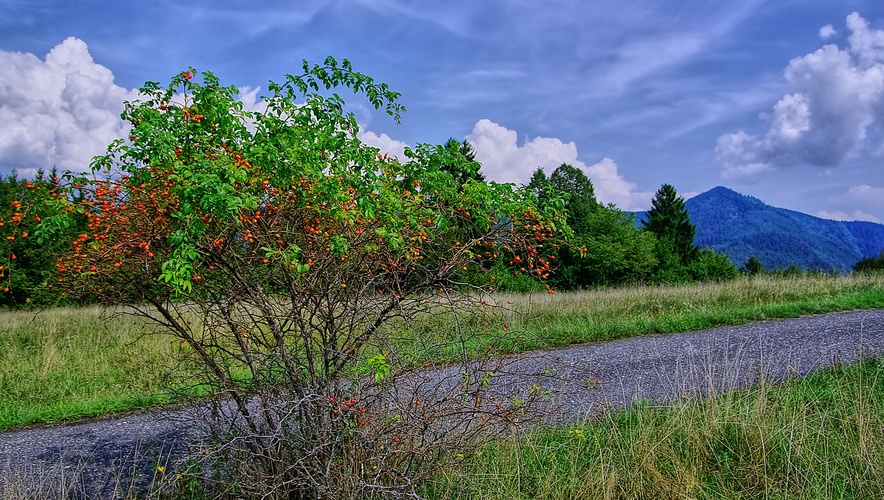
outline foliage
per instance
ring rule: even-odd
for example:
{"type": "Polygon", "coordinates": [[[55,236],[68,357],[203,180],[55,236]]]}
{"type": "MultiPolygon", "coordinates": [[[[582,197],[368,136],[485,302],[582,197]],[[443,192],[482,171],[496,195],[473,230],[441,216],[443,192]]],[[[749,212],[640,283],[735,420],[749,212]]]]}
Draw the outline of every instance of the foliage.
{"type": "Polygon", "coordinates": [[[567,193],[566,204],[567,220],[570,227],[574,230],[575,234],[583,234],[588,233],[587,218],[599,205],[595,197],[594,188],[591,182],[583,171],[564,162],[552,172],[548,180],[549,184],[556,193],[567,193]]]}
{"type": "Polygon", "coordinates": [[[558,257],[559,266],[552,278],[557,287],[568,289],[584,288],[595,286],[613,286],[630,283],[642,282],[649,279],[657,264],[657,260],[654,254],[655,241],[653,235],[636,229],[633,215],[621,211],[612,206],[600,206],[587,215],[581,225],[586,232],[575,234],[572,247],[563,248],[558,257]],[[582,255],[572,248],[582,247],[582,255]]]}
{"type": "Polygon", "coordinates": [[[439,161],[438,168],[442,171],[451,174],[455,182],[459,185],[464,185],[470,181],[485,182],[485,177],[480,171],[481,165],[476,159],[476,154],[472,144],[465,139],[461,142],[451,138],[445,143],[443,147],[437,150],[437,157],[433,161],[439,161]]]}
{"type": "Polygon", "coordinates": [[[879,271],[884,270],[884,249],[877,256],[865,258],[859,261],[854,265],[853,270],[856,272],[860,272],[879,271]]]}
{"type": "Polygon", "coordinates": [[[569,226],[573,229],[575,235],[570,246],[561,248],[555,255],[556,268],[552,278],[557,288],[571,289],[639,282],[648,278],[657,261],[653,253],[654,239],[652,235],[638,231],[633,216],[619,210],[612,205],[604,206],[596,201],[592,183],[581,170],[567,164],[561,164],[548,179],[541,167],[535,171],[528,185],[529,189],[541,200],[551,197],[564,197],[569,226]]]}
{"type": "Polygon", "coordinates": [[[676,263],[687,267],[696,257],[698,250],[694,244],[695,226],[691,224],[684,200],[677,192],[672,185],[665,184],[656,192],[652,202],[652,208],[646,213],[646,218],[642,223],[643,229],[655,234],[659,242],[658,251],[658,257],[664,269],[676,263]],[[670,256],[675,258],[670,265],[670,256]]]}
{"type": "Polygon", "coordinates": [[[532,174],[532,175],[527,186],[534,194],[539,199],[544,199],[551,193],[555,193],[544,171],[540,166],[532,174]]]}
{"type": "Polygon", "coordinates": [[[700,281],[722,281],[736,278],[738,274],[738,270],[726,255],[715,251],[707,247],[699,250],[696,259],[689,265],[689,270],[693,279],[700,281]]]}
{"type": "Polygon", "coordinates": [[[41,233],[40,228],[43,218],[53,218],[65,212],[69,200],[58,193],[57,186],[59,180],[54,170],[46,174],[39,170],[33,180],[20,180],[15,172],[0,181],[0,226],[3,230],[3,240],[5,260],[0,267],[0,276],[4,282],[0,286],[0,306],[43,306],[59,302],[57,294],[49,293],[46,287],[55,266],[55,254],[84,227],[82,218],[66,219],[64,224],[59,224],[56,238],[46,238],[41,233]]]}
{"type": "MultiPolygon", "coordinates": [[[[73,297],[124,305],[160,332],[174,336],[185,346],[184,360],[200,370],[191,385],[220,394],[228,407],[217,407],[215,425],[223,454],[242,466],[242,495],[334,497],[367,493],[410,494],[419,478],[456,458],[452,451],[473,447],[474,439],[532,417],[528,403],[541,397],[540,391],[488,400],[497,392],[488,374],[500,369],[502,360],[488,355],[475,363],[464,349],[461,367],[429,389],[412,369],[442,344],[464,344],[472,332],[463,325],[425,345],[413,331],[421,317],[476,304],[494,287],[492,279],[471,289],[458,280],[459,273],[484,270],[487,261],[504,257],[523,274],[545,278],[554,239],[567,232],[557,199],[539,204],[529,191],[502,184],[455,180],[450,172],[473,172],[475,165],[460,152],[424,144],[406,152],[407,161],[388,158],[357,140],[358,126],[334,88],[349,88],[399,120],[398,94],[351,68],[350,63],[328,58],[323,65],[303,65],[303,73],[270,85],[265,112],[248,112],[236,98],[236,88],[221,86],[215,75],[189,70],[174,76],[166,89],[151,81],[142,88],[140,100],[126,103],[123,117],[132,125],[129,139],[112,142],[106,155],[95,159],[91,177],[71,176],[70,192],[82,197],[70,211],[86,217],[89,229],[72,240],[72,251],[58,263],[58,285],[73,297]],[[404,338],[419,339],[414,347],[399,352],[404,338]],[[220,430],[236,429],[231,441],[220,430]]],[[[59,218],[41,230],[56,238],[65,228],[59,218]]],[[[506,332],[506,324],[489,325],[506,332]]]]}
{"type": "Polygon", "coordinates": [[[758,258],[753,255],[747,260],[743,267],[744,272],[753,275],[759,274],[764,272],[764,265],[758,258]]]}

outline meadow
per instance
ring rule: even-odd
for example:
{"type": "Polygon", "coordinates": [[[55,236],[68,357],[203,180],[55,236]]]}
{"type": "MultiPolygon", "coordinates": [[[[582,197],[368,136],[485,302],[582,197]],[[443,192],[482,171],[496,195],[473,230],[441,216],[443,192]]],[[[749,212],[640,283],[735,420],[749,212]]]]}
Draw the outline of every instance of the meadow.
{"type": "MultiPolygon", "coordinates": [[[[172,402],[174,391],[185,383],[188,374],[176,365],[177,351],[183,348],[177,340],[152,333],[131,317],[94,307],[25,311],[4,311],[0,316],[0,430],[35,423],[50,423],[152,406],[172,402]]],[[[506,336],[493,334],[499,349],[507,353],[654,333],[680,332],[769,319],[856,309],[884,307],[884,275],[861,275],[845,276],[811,275],[786,277],[747,277],[732,281],[674,286],[638,286],[565,293],[496,296],[496,301],[514,303],[501,313],[510,326],[506,336]]],[[[435,329],[442,316],[421,325],[427,332],[435,329]]],[[[481,335],[474,340],[477,353],[486,344],[481,335]]]]}
{"type": "Polygon", "coordinates": [[[442,475],[423,492],[429,498],[487,499],[742,498],[820,499],[825,498],[879,498],[884,488],[884,360],[869,360],[842,368],[835,368],[775,385],[763,384],[749,391],[734,391],[714,397],[662,407],[641,401],[627,411],[603,415],[599,420],[573,426],[533,431],[493,442],[478,452],[461,468],[442,475]]]}
{"type": "MultiPolygon", "coordinates": [[[[469,459],[469,466],[444,474],[424,488],[429,498],[831,498],[866,498],[884,488],[884,362],[869,360],[775,385],[767,385],[663,408],[646,403],[573,426],[532,431],[494,442],[469,459]]],[[[0,312],[0,429],[83,418],[176,402],[177,390],[186,385],[188,372],[176,363],[180,342],[152,332],[131,317],[95,307],[0,312]]],[[[553,294],[496,295],[494,301],[511,304],[499,313],[510,326],[507,335],[493,334],[502,351],[513,352],[648,334],[677,332],[770,319],[847,310],[884,307],[884,275],[831,276],[811,274],[785,277],[755,276],[725,282],[671,286],[639,286],[553,294]]],[[[440,316],[419,326],[429,331],[447,318],[440,316]]],[[[475,340],[477,353],[485,341],[480,337],[475,340]]]]}

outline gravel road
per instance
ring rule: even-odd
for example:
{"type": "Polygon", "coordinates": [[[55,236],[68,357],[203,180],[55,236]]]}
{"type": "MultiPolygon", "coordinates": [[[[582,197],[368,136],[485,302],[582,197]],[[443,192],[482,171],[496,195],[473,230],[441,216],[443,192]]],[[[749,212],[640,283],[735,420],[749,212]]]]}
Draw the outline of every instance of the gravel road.
{"type": "MultiPolygon", "coordinates": [[[[570,412],[562,417],[570,421],[590,417],[603,410],[621,408],[640,397],[663,403],[712,391],[752,385],[762,375],[774,380],[806,374],[821,368],[866,357],[884,357],[884,309],[847,312],[771,321],[678,334],[656,335],[579,345],[543,352],[544,356],[525,356],[510,367],[516,371],[537,372],[538,364],[561,359],[558,375],[566,382],[561,389],[570,412]],[[586,372],[580,367],[590,367],[601,382],[593,391],[586,391],[586,372]]],[[[16,498],[28,482],[42,496],[58,498],[114,498],[131,489],[142,490],[158,475],[157,466],[174,463],[199,438],[194,431],[188,431],[179,408],[120,415],[61,425],[32,427],[0,433],[0,498],[16,498]],[[58,478],[65,478],[66,488],[58,487],[58,478]]],[[[515,375],[506,375],[496,382],[516,385],[522,382],[515,375]]],[[[172,475],[171,467],[161,474],[172,475]]]]}

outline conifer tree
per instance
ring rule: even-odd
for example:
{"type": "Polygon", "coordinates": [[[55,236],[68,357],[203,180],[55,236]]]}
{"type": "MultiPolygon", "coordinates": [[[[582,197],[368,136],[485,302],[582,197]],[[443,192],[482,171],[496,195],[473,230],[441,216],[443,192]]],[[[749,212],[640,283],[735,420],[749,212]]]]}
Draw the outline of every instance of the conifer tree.
{"type": "MultiPolygon", "coordinates": [[[[655,234],[660,242],[659,248],[661,252],[671,251],[681,265],[686,266],[695,260],[699,250],[694,244],[694,239],[696,228],[690,221],[684,200],[671,184],[665,184],[656,192],[652,202],[652,207],[647,213],[647,217],[642,223],[643,229],[655,234]]],[[[669,260],[660,258],[660,263],[669,260]]]]}

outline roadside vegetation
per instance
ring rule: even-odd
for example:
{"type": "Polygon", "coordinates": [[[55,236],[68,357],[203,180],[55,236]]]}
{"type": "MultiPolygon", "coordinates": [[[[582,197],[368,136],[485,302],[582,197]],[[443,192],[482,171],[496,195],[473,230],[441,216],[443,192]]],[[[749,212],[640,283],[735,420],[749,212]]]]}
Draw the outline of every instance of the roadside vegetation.
{"type": "MultiPolygon", "coordinates": [[[[177,338],[151,333],[133,317],[115,315],[96,306],[92,307],[0,312],[0,345],[4,346],[0,368],[0,428],[6,429],[27,424],[56,422],[174,402],[189,376],[185,369],[175,363],[185,348],[177,338]]],[[[512,302],[503,319],[510,326],[505,337],[489,327],[486,337],[477,336],[471,348],[478,354],[487,343],[483,341],[493,337],[500,351],[511,352],[655,333],[671,333],[778,318],[846,310],[884,307],[884,274],[858,274],[844,277],[812,274],[788,277],[750,276],[724,282],[661,286],[635,286],[553,294],[495,294],[497,302],[512,302]]],[[[421,326],[426,335],[439,330],[446,318],[442,316],[421,326]]],[[[482,322],[478,313],[470,316],[476,325],[482,322]]],[[[445,362],[445,352],[439,352],[437,362],[445,362]]]]}
{"type": "Polygon", "coordinates": [[[797,377],[777,385],[762,384],[751,390],[733,392],[663,407],[640,401],[627,411],[602,415],[597,421],[574,426],[533,431],[493,442],[479,451],[460,468],[440,476],[424,492],[428,499],[487,499],[678,498],[779,498],[802,499],[837,498],[878,498],[884,486],[884,360],[869,360],[848,366],[834,368],[806,377],[797,377]]]}
{"type": "MultiPolygon", "coordinates": [[[[596,420],[569,426],[527,431],[495,440],[465,458],[464,466],[435,475],[419,492],[427,498],[826,498],[872,498],[884,487],[884,361],[872,359],[775,384],[762,383],[754,388],[659,407],[642,401],[626,411],[599,415],[596,420]]],[[[35,422],[51,422],[171,402],[172,364],[181,345],[165,336],[149,335],[128,316],[110,317],[98,307],[53,309],[39,312],[11,311],[0,313],[0,341],[6,347],[0,375],[0,420],[4,428],[35,422]]],[[[656,332],[665,332],[830,311],[884,306],[884,275],[859,274],[842,277],[821,275],[744,277],[733,281],[678,286],[628,287],[569,293],[500,295],[497,299],[513,301],[512,350],[534,347],[539,331],[555,345],[656,332]]],[[[201,498],[214,496],[196,478],[183,477],[177,498],[201,498]]],[[[0,495],[4,500],[30,490],[21,484],[9,483],[0,495]]],[[[77,491],[73,484],[52,491],[77,491]]]]}

